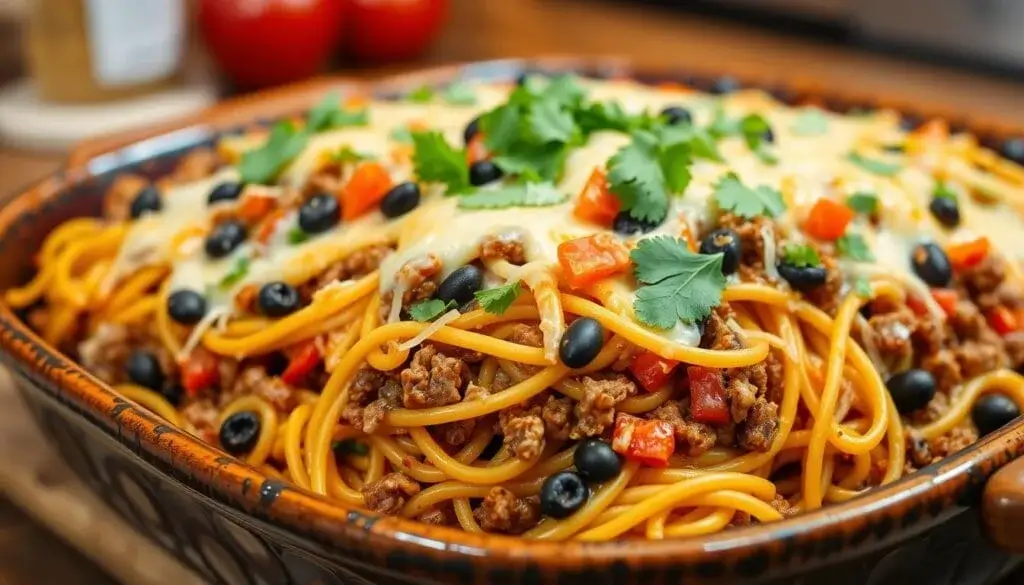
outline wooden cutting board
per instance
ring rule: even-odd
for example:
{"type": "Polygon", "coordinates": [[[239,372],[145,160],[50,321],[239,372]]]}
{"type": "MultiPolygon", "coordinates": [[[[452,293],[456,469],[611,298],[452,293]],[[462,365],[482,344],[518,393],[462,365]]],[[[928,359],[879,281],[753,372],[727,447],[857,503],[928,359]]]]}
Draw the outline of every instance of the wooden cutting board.
{"type": "Polygon", "coordinates": [[[46,526],[118,580],[129,585],[203,585],[203,581],[156,545],[136,533],[83,484],[63,462],[42,435],[20,398],[7,371],[0,368],[0,493],[24,510],[37,521],[46,526]]]}

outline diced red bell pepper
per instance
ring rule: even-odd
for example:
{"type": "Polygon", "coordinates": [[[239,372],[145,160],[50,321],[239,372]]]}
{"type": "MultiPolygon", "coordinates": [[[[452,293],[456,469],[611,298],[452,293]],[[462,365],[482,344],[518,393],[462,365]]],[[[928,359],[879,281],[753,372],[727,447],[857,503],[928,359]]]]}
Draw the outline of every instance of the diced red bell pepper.
{"type": "Polygon", "coordinates": [[[905,302],[908,308],[918,316],[926,316],[929,312],[924,300],[914,295],[907,295],[905,302]]]}
{"type": "Polygon", "coordinates": [[[986,313],[987,319],[990,325],[999,335],[1004,336],[1010,333],[1020,330],[1021,325],[1016,314],[1011,310],[1004,306],[997,306],[986,313]]]}
{"type": "Polygon", "coordinates": [[[727,424],[730,419],[730,411],[723,382],[721,370],[695,366],[688,366],[687,371],[691,401],[691,415],[695,421],[715,425],[727,424]]]}
{"type": "Polygon", "coordinates": [[[855,212],[845,205],[827,198],[820,198],[813,206],[804,224],[805,231],[814,238],[825,240],[836,240],[844,234],[848,224],[855,218],[855,212]]]}
{"type": "Polygon", "coordinates": [[[341,190],[342,215],[344,220],[352,220],[363,214],[379,202],[386,195],[393,185],[390,175],[380,163],[370,161],[361,163],[356,168],[352,176],[341,190]]]}
{"type": "Polygon", "coordinates": [[[651,467],[666,467],[675,449],[675,440],[673,428],[668,422],[659,420],[646,420],[624,413],[618,413],[616,421],[612,444],[613,449],[627,458],[651,467]]]}
{"type": "Polygon", "coordinates": [[[306,378],[322,360],[322,356],[316,344],[311,339],[298,345],[292,350],[289,362],[281,377],[283,381],[291,385],[298,385],[304,382],[306,378]]]}
{"type": "Polygon", "coordinates": [[[621,207],[621,202],[609,190],[606,176],[603,170],[595,167],[574,206],[574,215],[583,220],[602,226],[611,226],[621,207]]]}
{"type": "Polygon", "coordinates": [[[634,356],[628,368],[640,384],[649,392],[654,392],[661,389],[672,374],[679,362],[663,358],[651,351],[645,351],[634,356]]]}
{"type": "Polygon", "coordinates": [[[629,253],[625,246],[610,233],[600,233],[564,242],[558,246],[557,253],[564,279],[570,286],[578,288],[587,286],[605,278],[625,271],[630,265],[629,253]]]}
{"type": "Polygon", "coordinates": [[[193,397],[197,396],[203,391],[215,386],[219,381],[219,361],[216,355],[202,348],[197,348],[190,353],[181,368],[181,382],[188,396],[193,397]]]}
{"type": "Polygon", "coordinates": [[[959,298],[956,290],[950,289],[932,289],[931,294],[933,298],[942,309],[947,316],[952,316],[956,313],[956,309],[959,298]]]}
{"type": "Polygon", "coordinates": [[[990,243],[987,237],[982,236],[974,240],[963,242],[949,246],[946,250],[947,256],[954,270],[958,271],[962,271],[977,265],[988,255],[990,248],[990,243]]]}
{"type": "Polygon", "coordinates": [[[264,195],[251,191],[243,194],[236,211],[239,218],[248,224],[254,224],[258,222],[270,213],[277,205],[277,199],[272,196],[264,195]]]}

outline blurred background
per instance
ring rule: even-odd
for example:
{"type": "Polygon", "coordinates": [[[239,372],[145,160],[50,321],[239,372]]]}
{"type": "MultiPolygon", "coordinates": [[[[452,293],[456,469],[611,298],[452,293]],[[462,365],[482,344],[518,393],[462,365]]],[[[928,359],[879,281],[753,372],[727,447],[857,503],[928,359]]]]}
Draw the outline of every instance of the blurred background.
{"type": "MultiPolygon", "coordinates": [[[[95,136],[163,123],[194,113],[223,98],[326,74],[364,78],[436,64],[495,58],[571,54],[624,57],[639,66],[782,81],[827,88],[1010,123],[1024,131],[1024,0],[212,0],[0,0],[0,201],[58,168],[71,147],[95,136]]],[[[115,583],[184,585],[198,582],[96,503],[50,453],[0,377],[0,584],[109,585],[115,583]]]]}

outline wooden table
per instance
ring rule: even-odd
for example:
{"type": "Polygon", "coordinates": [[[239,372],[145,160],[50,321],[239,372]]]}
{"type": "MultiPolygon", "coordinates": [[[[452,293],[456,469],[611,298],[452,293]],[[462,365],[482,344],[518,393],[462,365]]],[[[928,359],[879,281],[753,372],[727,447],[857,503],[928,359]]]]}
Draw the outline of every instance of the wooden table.
{"type": "MultiPolygon", "coordinates": [[[[901,101],[924,102],[949,110],[978,113],[1015,122],[1024,128],[1024,108],[1020,107],[1024,86],[1011,81],[860,51],[834,43],[786,36],[768,30],[697,16],[619,3],[577,0],[452,0],[451,14],[444,35],[418,65],[493,58],[553,54],[617,55],[627,57],[642,65],[689,68],[698,71],[728,71],[740,75],[775,76],[868,94],[882,94],[901,101]]],[[[0,583],[15,585],[50,582],[66,585],[108,585],[112,581],[0,498],[0,583]]],[[[0,195],[10,192],[59,167],[61,155],[18,152],[0,148],[0,195]]],[[[355,70],[347,73],[370,77],[374,72],[355,70]]]]}

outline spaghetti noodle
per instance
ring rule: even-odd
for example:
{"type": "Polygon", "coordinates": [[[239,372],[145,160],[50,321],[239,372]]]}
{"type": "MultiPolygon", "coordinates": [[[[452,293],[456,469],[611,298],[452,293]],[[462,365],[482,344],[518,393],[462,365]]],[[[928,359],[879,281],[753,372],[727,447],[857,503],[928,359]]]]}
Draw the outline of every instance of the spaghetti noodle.
{"type": "Polygon", "coordinates": [[[24,311],[45,340],[69,352],[128,399],[271,475],[347,504],[428,522],[539,539],[681,538],[761,522],[851,498],[950,454],[1019,415],[1024,394],[1024,288],[1013,245],[1024,224],[1016,210],[1024,194],[1024,170],[935,121],[908,133],[892,111],[852,117],[781,105],[760,91],[717,97],[632,83],[557,78],[472,86],[475,104],[380,102],[355,111],[331,96],[300,122],[222,140],[217,152],[193,152],[174,180],[114,182],[103,219],[72,219],[43,242],[34,279],[5,295],[6,303],[24,311]]]}

